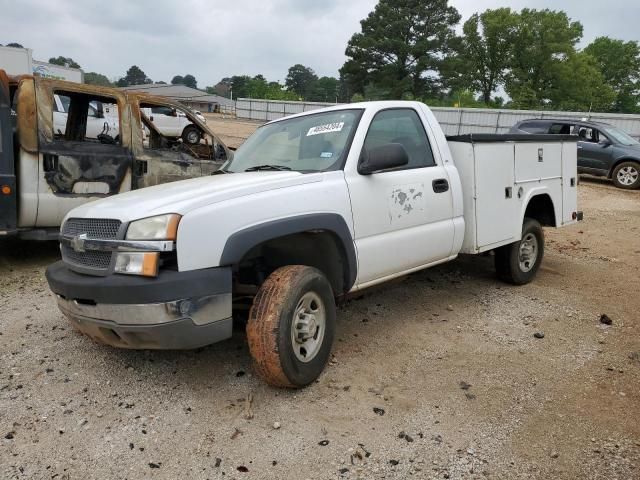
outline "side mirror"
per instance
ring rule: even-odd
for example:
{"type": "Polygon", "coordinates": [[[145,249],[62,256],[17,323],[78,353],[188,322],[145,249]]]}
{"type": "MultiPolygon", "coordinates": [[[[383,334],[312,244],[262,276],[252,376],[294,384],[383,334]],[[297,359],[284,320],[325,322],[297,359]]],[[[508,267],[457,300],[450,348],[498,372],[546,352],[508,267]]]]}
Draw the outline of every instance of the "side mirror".
{"type": "Polygon", "coordinates": [[[608,138],[604,138],[598,143],[604,148],[608,147],[612,145],[612,143],[608,138]]]}
{"type": "Polygon", "coordinates": [[[170,116],[175,117],[179,116],[178,115],[178,113],[176,109],[172,109],[170,115],[170,116]]]}
{"type": "Polygon", "coordinates": [[[362,175],[369,175],[376,172],[389,169],[400,167],[408,164],[409,160],[409,156],[404,146],[398,143],[389,143],[369,150],[363,149],[358,165],[358,172],[362,175]]]}

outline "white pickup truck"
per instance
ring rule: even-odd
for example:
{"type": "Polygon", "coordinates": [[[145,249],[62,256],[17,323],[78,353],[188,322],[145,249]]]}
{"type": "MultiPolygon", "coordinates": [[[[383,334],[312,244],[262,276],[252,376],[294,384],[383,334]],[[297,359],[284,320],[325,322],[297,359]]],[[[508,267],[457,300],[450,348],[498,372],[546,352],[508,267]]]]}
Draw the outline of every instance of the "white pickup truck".
{"type": "Polygon", "coordinates": [[[46,277],[62,311],[78,329],[97,341],[118,347],[144,349],[181,349],[201,347],[231,337],[233,309],[249,297],[252,303],[247,324],[248,342],[257,372],[272,385],[295,387],[307,385],[320,375],[329,357],[335,332],[335,298],[468,254],[494,251],[498,277],[517,285],[532,281],[542,261],[544,246],[543,226],[563,227],[583,218],[577,207],[576,138],[567,136],[499,135],[468,135],[447,139],[429,108],[422,103],[393,101],[344,105],[281,119],[262,126],[214,176],[152,187],[100,200],[70,211],[61,230],[62,261],[49,266],[46,277]]]}

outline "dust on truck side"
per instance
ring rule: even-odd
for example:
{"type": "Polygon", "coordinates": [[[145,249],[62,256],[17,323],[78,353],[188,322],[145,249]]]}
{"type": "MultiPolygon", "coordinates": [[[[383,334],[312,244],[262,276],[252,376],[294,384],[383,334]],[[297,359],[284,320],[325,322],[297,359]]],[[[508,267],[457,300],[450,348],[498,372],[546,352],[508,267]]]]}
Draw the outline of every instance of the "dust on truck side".
{"type": "Polygon", "coordinates": [[[142,187],[210,174],[231,156],[227,147],[186,107],[166,99],[144,94],[127,93],[115,88],[87,85],[26,75],[11,77],[0,71],[0,237],[14,235],[32,239],[57,238],[62,220],[71,209],[88,202],[142,187]],[[154,118],[145,116],[146,109],[164,109],[176,115],[180,113],[191,122],[185,129],[185,138],[168,135],[154,123],[154,118]]]}
{"type": "Polygon", "coordinates": [[[158,186],[113,197],[71,211],[65,220],[61,237],[62,261],[48,267],[47,278],[61,310],[77,328],[97,341],[122,348],[157,349],[195,348],[231,337],[233,307],[251,297],[247,336],[256,371],[272,385],[295,387],[307,385],[320,375],[329,357],[334,335],[336,297],[451,260],[461,253],[476,254],[494,250],[498,277],[515,285],[532,281],[544,256],[544,227],[563,227],[582,219],[577,207],[576,137],[471,135],[447,139],[428,106],[415,102],[373,102],[334,107],[281,119],[262,126],[214,176],[158,186]]]}

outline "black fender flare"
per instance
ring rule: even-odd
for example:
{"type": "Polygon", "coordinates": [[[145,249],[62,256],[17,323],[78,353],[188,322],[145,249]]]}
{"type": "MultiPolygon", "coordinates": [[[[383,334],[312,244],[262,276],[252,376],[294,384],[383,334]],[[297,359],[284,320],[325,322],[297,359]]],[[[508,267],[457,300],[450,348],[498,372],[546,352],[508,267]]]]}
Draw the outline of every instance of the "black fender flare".
{"type": "Polygon", "coordinates": [[[354,243],[351,233],[345,220],[342,216],[336,213],[312,213],[270,221],[249,227],[234,233],[227,240],[222,253],[220,262],[220,266],[230,266],[239,263],[246,253],[259,244],[277,238],[293,234],[316,231],[326,231],[335,235],[339,241],[346,261],[346,270],[344,274],[344,292],[349,291],[355,283],[357,272],[357,257],[354,243]]]}

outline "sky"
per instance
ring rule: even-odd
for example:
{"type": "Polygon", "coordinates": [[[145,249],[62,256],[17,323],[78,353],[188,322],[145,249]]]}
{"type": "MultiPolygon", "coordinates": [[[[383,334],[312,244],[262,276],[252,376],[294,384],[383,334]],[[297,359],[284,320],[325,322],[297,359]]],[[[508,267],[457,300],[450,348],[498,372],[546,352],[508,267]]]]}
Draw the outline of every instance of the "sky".
{"type": "MultiPolygon", "coordinates": [[[[200,88],[216,84],[222,77],[245,74],[252,75],[262,74],[268,79],[284,82],[289,66],[301,63],[314,69],[318,75],[336,76],[345,59],[344,53],[348,40],[360,27],[359,23],[374,7],[378,0],[144,0],[55,0],[0,0],[0,44],[16,42],[32,49],[34,59],[47,61],[51,56],[72,57],[86,72],[95,71],[113,79],[121,77],[131,65],[136,64],[153,80],[169,82],[174,75],[194,74],[200,88]]],[[[585,0],[449,0],[462,14],[462,23],[474,13],[490,8],[509,6],[513,9],[530,8],[564,9],[573,20],[579,20],[584,26],[583,47],[595,38],[604,35],[626,40],[639,40],[640,0],[610,0],[606,2],[585,0]]]]}

